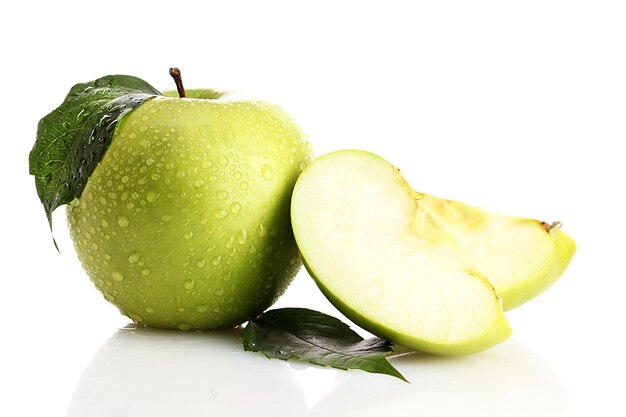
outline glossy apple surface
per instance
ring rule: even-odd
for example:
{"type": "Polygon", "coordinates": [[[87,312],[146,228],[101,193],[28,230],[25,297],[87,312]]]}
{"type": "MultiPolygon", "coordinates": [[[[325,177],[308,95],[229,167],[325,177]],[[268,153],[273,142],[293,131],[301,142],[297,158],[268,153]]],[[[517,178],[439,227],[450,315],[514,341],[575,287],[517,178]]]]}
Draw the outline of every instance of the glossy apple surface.
{"type": "Polygon", "coordinates": [[[311,148],[294,122],[279,108],[263,103],[157,97],[146,102],[125,117],[118,126],[108,151],[91,176],[80,198],[69,205],[67,214],[71,235],[81,263],[96,286],[108,300],[136,322],[161,328],[196,329],[216,329],[234,326],[263,311],[285,290],[301,265],[291,227],[289,213],[291,192],[298,176],[312,158],[311,148]]]}

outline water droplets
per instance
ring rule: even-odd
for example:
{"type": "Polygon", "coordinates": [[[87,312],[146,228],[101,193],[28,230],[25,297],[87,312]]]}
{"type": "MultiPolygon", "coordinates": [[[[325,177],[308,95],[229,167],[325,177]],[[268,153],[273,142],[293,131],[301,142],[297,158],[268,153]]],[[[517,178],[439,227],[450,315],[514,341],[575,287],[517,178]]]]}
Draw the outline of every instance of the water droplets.
{"type": "Polygon", "coordinates": [[[229,197],[227,196],[229,195],[227,191],[225,190],[220,190],[217,192],[217,196],[219,200],[224,200],[229,197]]]}
{"type": "Polygon", "coordinates": [[[266,235],[267,231],[264,225],[263,224],[259,224],[256,230],[256,232],[259,237],[263,237],[266,235]]]}
{"type": "Polygon", "coordinates": [[[182,331],[186,331],[191,329],[191,325],[186,323],[178,323],[177,326],[178,329],[182,331]]]}
{"type": "Polygon", "coordinates": [[[238,214],[241,210],[241,204],[238,202],[234,202],[230,204],[230,211],[235,214],[238,214]]]}
{"type": "Polygon", "coordinates": [[[159,193],[153,190],[149,190],[146,194],[146,201],[150,203],[155,203],[159,196],[159,193]]]}
{"type": "Polygon", "coordinates": [[[265,180],[272,180],[273,176],[273,170],[272,166],[268,164],[264,164],[261,168],[262,175],[265,180]]]}
{"type": "Polygon", "coordinates": [[[128,262],[132,264],[134,264],[138,262],[140,258],[140,257],[139,253],[135,251],[136,252],[132,252],[128,258],[128,262]]]}
{"type": "Polygon", "coordinates": [[[125,216],[119,216],[118,219],[118,224],[121,228],[125,228],[129,226],[129,219],[125,216]]]}
{"type": "Polygon", "coordinates": [[[188,231],[184,233],[183,237],[187,240],[189,240],[193,238],[194,234],[192,231],[188,231]]]}
{"type": "Polygon", "coordinates": [[[205,304],[201,304],[203,305],[197,305],[195,308],[196,311],[202,313],[208,311],[209,306],[205,304]]]}
{"type": "Polygon", "coordinates": [[[218,160],[219,165],[224,166],[228,165],[228,163],[229,161],[227,156],[225,155],[220,155],[219,159],[218,160]]]}
{"type": "Polygon", "coordinates": [[[220,209],[218,209],[213,212],[213,216],[218,219],[222,219],[228,216],[228,212],[226,210],[220,209]]]}
{"type": "Polygon", "coordinates": [[[221,261],[222,261],[222,257],[218,255],[212,258],[211,263],[213,266],[217,266],[220,265],[221,261]]]}
{"type": "Polygon", "coordinates": [[[150,307],[145,307],[145,311],[150,314],[154,314],[155,312],[154,308],[150,307]]]}
{"type": "Polygon", "coordinates": [[[124,277],[123,272],[117,269],[112,272],[111,277],[115,282],[120,282],[124,280],[124,277]]]}
{"type": "Polygon", "coordinates": [[[190,290],[194,288],[195,286],[195,281],[193,280],[186,280],[183,285],[186,290],[190,290]]]}
{"type": "Polygon", "coordinates": [[[244,244],[247,242],[248,238],[248,231],[246,228],[242,228],[244,229],[239,230],[237,234],[237,242],[240,244],[244,244]]]}

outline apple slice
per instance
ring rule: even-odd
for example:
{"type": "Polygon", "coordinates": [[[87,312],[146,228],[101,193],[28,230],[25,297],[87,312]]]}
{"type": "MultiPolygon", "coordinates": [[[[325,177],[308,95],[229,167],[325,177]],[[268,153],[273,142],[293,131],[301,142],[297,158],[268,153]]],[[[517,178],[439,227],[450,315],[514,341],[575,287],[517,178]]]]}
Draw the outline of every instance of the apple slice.
{"type": "Polygon", "coordinates": [[[560,222],[550,224],[537,220],[495,213],[473,206],[424,194],[420,194],[418,203],[433,219],[439,226],[453,235],[474,263],[488,278],[503,301],[504,310],[509,310],[522,304],[535,297],[554,283],[567,268],[575,252],[575,242],[559,228],[560,222]]]}
{"type": "Polygon", "coordinates": [[[512,331],[505,319],[500,301],[490,283],[471,262],[453,236],[436,224],[418,202],[421,195],[412,190],[396,168],[380,157],[365,151],[345,150],[331,153],[319,158],[306,169],[296,183],[291,208],[293,230],[306,267],[328,299],[351,320],[373,333],[400,345],[428,353],[458,355],[482,351],[506,339],[512,331]]]}

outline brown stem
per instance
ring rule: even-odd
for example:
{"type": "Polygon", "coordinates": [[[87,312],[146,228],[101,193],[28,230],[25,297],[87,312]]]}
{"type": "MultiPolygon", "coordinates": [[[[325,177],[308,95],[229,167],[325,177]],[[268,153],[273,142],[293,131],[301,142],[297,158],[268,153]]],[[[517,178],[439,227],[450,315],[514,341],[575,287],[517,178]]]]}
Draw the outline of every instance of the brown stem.
{"type": "Polygon", "coordinates": [[[170,71],[169,72],[170,76],[174,79],[178,93],[180,98],[185,98],[186,96],[185,90],[182,81],[181,72],[179,68],[173,67],[168,70],[170,71]]]}

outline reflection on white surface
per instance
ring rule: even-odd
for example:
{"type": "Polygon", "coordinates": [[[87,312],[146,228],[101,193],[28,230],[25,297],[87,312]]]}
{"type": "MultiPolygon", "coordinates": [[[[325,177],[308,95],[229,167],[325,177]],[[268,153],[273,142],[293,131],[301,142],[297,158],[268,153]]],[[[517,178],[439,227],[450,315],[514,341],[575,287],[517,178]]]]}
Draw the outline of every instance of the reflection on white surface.
{"type": "Polygon", "coordinates": [[[478,355],[457,358],[437,357],[413,353],[395,357],[390,360],[411,383],[388,383],[371,375],[348,374],[329,394],[315,405],[308,415],[318,417],[333,415],[350,416],[370,416],[410,414],[411,415],[481,417],[501,416],[512,417],[544,417],[561,416],[566,410],[566,396],[558,378],[542,359],[513,338],[502,345],[478,355]]]}
{"type": "Polygon", "coordinates": [[[394,378],[357,371],[347,372],[321,368],[300,363],[265,359],[262,355],[243,352],[237,334],[232,331],[213,333],[190,333],[129,327],[117,331],[98,352],[81,377],[69,406],[68,417],[217,416],[313,416],[318,417],[343,416],[418,415],[437,416],[460,415],[467,416],[548,417],[563,415],[566,407],[566,395],[557,377],[541,358],[515,340],[478,355],[460,358],[441,358],[415,353],[396,356],[390,360],[412,382],[408,384],[394,378]]]}
{"type": "Polygon", "coordinates": [[[298,417],[306,414],[306,405],[302,391],[289,364],[283,361],[271,361],[254,354],[243,352],[238,335],[233,331],[210,333],[187,333],[176,331],[166,331],[130,326],[116,332],[99,350],[81,377],[69,406],[68,417],[158,417],[227,416],[236,415],[247,416],[298,417]]]}

